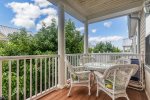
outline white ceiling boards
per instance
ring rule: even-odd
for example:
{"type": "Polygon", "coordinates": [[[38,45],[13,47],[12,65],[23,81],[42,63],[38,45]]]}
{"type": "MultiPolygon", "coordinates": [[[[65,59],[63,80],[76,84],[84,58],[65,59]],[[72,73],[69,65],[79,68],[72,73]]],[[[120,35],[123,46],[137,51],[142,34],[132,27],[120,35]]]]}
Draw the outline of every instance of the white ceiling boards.
{"type": "Polygon", "coordinates": [[[91,23],[106,19],[116,17],[121,16],[134,12],[141,10],[144,0],[48,0],[52,3],[56,5],[59,3],[64,5],[65,11],[69,13],[71,15],[75,17],[81,21],[84,22],[86,20],[89,22],[87,23],[91,23]]]}

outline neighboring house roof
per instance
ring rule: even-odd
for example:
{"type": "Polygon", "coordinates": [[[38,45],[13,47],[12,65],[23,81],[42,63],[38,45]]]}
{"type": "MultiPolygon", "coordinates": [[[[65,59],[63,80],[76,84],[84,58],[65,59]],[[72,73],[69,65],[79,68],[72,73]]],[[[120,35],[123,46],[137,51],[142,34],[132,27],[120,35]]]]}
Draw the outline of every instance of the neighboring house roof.
{"type": "MultiPolygon", "coordinates": [[[[22,30],[20,29],[14,28],[6,26],[0,25],[0,40],[7,40],[8,33],[9,34],[11,34],[15,32],[20,32],[22,30]]],[[[27,33],[31,34],[33,33],[28,31],[27,33]]]]}
{"type": "Polygon", "coordinates": [[[16,32],[20,32],[20,29],[18,29],[14,28],[1,25],[0,26],[0,32],[3,36],[7,37],[9,33],[10,34],[16,32]]]}
{"type": "MultiPolygon", "coordinates": [[[[9,33],[10,34],[16,32],[20,32],[22,30],[20,29],[14,28],[6,26],[0,25],[0,36],[3,37],[7,37],[9,33]]],[[[31,34],[33,33],[28,31],[27,33],[31,34]]]]}

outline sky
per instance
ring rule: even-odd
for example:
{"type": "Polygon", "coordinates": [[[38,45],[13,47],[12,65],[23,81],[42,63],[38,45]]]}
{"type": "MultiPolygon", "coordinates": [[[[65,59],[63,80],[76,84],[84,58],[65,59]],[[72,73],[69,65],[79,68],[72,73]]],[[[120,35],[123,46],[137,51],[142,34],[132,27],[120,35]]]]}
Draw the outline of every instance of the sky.
{"type": "MultiPolygon", "coordinates": [[[[29,31],[33,32],[34,35],[42,26],[42,22],[44,22],[47,26],[51,24],[51,20],[52,18],[56,18],[56,21],[58,21],[57,12],[57,7],[53,5],[49,2],[46,0],[0,0],[0,20],[0,25],[3,25],[16,28],[25,28],[29,31]]],[[[124,38],[128,38],[128,27],[127,16],[122,16],[124,17],[120,17],[106,20],[95,23],[89,25],[89,46],[93,46],[97,43],[102,41],[104,42],[108,41],[114,43],[112,44],[122,49],[122,41],[124,38]]],[[[65,19],[70,19],[75,23],[76,29],[77,30],[82,32],[80,33],[84,33],[84,24],[78,20],[66,13],[65,14],[65,19]]]]}

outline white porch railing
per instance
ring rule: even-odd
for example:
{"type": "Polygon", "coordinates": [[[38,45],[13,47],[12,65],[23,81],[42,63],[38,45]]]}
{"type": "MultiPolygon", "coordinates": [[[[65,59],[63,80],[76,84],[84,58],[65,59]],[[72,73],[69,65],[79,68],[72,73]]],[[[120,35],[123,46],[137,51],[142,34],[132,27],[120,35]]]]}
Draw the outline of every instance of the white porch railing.
{"type": "Polygon", "coordinates": [[[0,97],[5,96],[3,97],[7,100],[18,100],[35,99],[45,94],[50,92],[51,90],[56,88],[57,84],[57,76],[58,55],[38,55],[34,56],[1,56],[0,59],[0,97]]]}
{"type": "MultiPolygon", "coordinates": [[[[115,62],[120,58],[130,58],[128,59],[132,58],[136,58],[141,59],[141,55],[140,54],[126,53],[91,53],[87,55],[89,56],[94,57],[96,60],[96,62],[108,63],[109,62],[115,62]]],[[[81,57],[86,55],[87,54],[66,54],[66,57],[73,66],[77,66],[81,65],[80,60],[81,57]]],[[[68,80],[70,76],[68,71],[66,68],[66,80],[68,80]]]]}
{"type": "MultiPolygon", "coordinates": [[[[57,87],[58,81],[58,55],[38,55],[34,56],[6,56],[0,57],[0,97],[4,96],[6,99],[7,100],[18,100],[35,99],[40,97],[50,92],[57,87]]],[[[95,58],[97,62],[106,62],[104,63],[110,62],[114,62],[118,59],[123,57],[124,58],[139,58],[140,60],[141,56],[139,54],[123,53],[93,53],[91,54],[87,54],[95,58]]],[[[72,65],[77,66],[81,65],[80,62],[80,58],[85,55],[83,54],[66,54],[67,59],[69,60],[72,65]]],[[[69,74],[67,68],[66,70],[66,80],[68,80],[70,75],[69,74]]]]}

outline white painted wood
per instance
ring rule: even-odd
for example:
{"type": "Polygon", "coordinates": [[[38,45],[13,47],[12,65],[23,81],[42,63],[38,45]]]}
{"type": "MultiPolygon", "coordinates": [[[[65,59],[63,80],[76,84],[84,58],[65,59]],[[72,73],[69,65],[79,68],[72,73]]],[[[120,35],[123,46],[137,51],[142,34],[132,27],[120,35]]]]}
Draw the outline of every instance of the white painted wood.
{"type": "Polygon", "coordinates": [[[24,59],[24,100],[26,100],[26,59],[24,59]]]}
{"type": "Polygon", "coordinates": [[[54,76],[55,78],[54,74],[55,76],[54,71],[54,58],[52,58],[52,86],[54,86],[54,76]]]}
{"type": "Polygon", "coordinates": [[[0,97],[2,97],[2,61],[0,59],[0,97]]]}
{"type": "MultiPolygon", "coordinates": [[[[145,90],[146,90],[146,93],[148,97],[148,100],[150,100],[150,85],[149,85],[150,84],[150,66],[148,65],[145,66],[145,82],[146,82],[146,86],[145,87],[146,87],[145,90]]],[[[142,40],[142,43],[141,43],[141,48],[143,50],[144,48],[143,47],[146,46],[144,44],[145,43],[145,37],[147,37],[150,34],[150,14],[148,14],[146,15],[146,34],[144,34],[144,31],[141,33],[142,38],[141,39],[142,40]],[[144,37],[144,36],[146,36],[144,37]]],[[[143,26],[144,27],[144,26],[143,26]]]]}
{"type": "Polygon", "coordinates": [[[55,58],[55,86],[57,86],[57,78],[58,80],[57,75],[57,58],[55,58]]]}
{"type": "Polygon", "coordinates": [[[43,58],[48,57],[46,58],[51,57],[59,57],[59,55],[28,55],[26,56],[0,56],[0,60],[15,60],[20,59],[18,60],[30,59],[43,58]]]}
{"type": "Polygon", "coordinates": [[[46,92],[47,84],[46,86],[47,78],[47,66],[46,61],[47,61],[45,57],[45,90],[46,92]]]}
{"type": "Polygon", "coordinates": [[[146,22],[145,13],[143,9],[141,13],[140,26],[140,33],[139,31],[140,35],[139,33],[139,39],[138,44],[141,44],[139,45],[140,51],[139,53],[144,54],[145,54],[145,41],[146,31],[146,27],[150,27],[148,26],[146,26],[146,22]]]}
{"type": "Polygon", "coordinates": [[[150,33],[150,27],[149,29],[150,25],[150,15],[147,15],[146,18],[146,35],[147,37],[150,33]]]}
{"type": "Polygon", "coordinates": [[[64,1],[68,2],[68,4],[74,9],[78,9],[76,10],[80,12],[80,14],[82,14],[83,16],[87,16],[87,14],[81,5],[80,7],[79,4],[76,2],[75,2],[74,1],[75,0],[61,0],[64,1]],[[71,3],[73,2],[74,2],[74,3],[71,3]]]}
{"type": "Polygon", "coordinates": [[[64,60],[65,56],[65,40],[64,25],[64,20],[65,22],[64,13],[64,6],[60,4],[58,6],[58,55],[60,55],[59,59],[58,60],[58,87],[62,88],[63,86],[64,88],[65,82],[65,73],[64,75],[65,69],[65,64],[64,60]]]}
{"type": "Polygon", "coordinates": [[[65,11],[82,22],[84,23],[86,20],[90,20],[87,22],[92,23],[97,22],[102,20],[116,17],[126,15],[133,12],[139,11],[139,7],[141,7],[144,1],[145,0],[47,0],[58,6],[60,4],[64,5],[64,7],[65,11]],[[104,16],[107,16],[107,17],[106,19],[104,16]],[[133,8],[134,10],[134,11],[132,10],[133,8]],[[124,12],[124,13],[121,12],[125,11],[124,12]],[[107,15],[109,15],[108,17],[107,15]],[[115,15],[116,14],[118,15],[115,15]]]}
{"type": "Polygon", "coordinates": [[[67,0],[47,0],[49,1],[55,5],[57,6],[62,5],[64,5],[64,10],[69,14],[76,18],[82,22],[84,22],[86,19],[83,14],[78,12],[79,11],[75,9],[77,8],[73,9],[71,5],[70,6],[68,2],[65,1],[67,0]]]}
{"type": "Polygon", "coordinates": [[[35,94],[37,97],[37,59],[35,59],[35,94]]]}
{"type": "Polygon", "coordinates": [[[40,93],[42,93],[42,59],[40,59],[40,93]]]}
{"type": "Polygon", "coordinates": [[[9,87],[8,90],[9,88],[8,100],[11,100],[11,60],[9,60],[8,64],[9,62],[9,87]]]}
{"type": "Polygon", "coordinates": [[[9,67],[8,74],[8,98],[5,99],[11,100],[12,99],[11,95],[12,97],[12,82],[11,84],[12,78],[11,80],[12,76],[12,69],[11,69],[14,62],[16,63],[16,77],[17,75],[16,80],[16,100],[18,100],[20,99],[20,95],[19,93],[20,89],[19,84],[20,86],[19,79],[19,71],[21,64],[20,66],[20,61],[25,61],[23,62],[24,64],[24,81],[23,86],[24,84],[23,91],[24,93],[23,100],[28,100],[26,99],[30,100],[34,98],[39,97],[39,94],[37,90],[37,83],[38,85],[37,80],[38,76],[37,75],[38,60],[39,58],[40,70],[39,68],[40,72],[40,94],[43,95],[52,90],[52,88],[54,89],[57,85],[57,75],[58,77],[57,68],[57,61],[58,57],[57,55],[55,56],[37,56],[37,59],[36,56],[24,56],[24,59],[22,55],[21,57],[17,56],[15,59],[15,56],[7,57],[9,56],[0,56],[0,87],[1,91],[0,89],[0,94],[2,97],[2,67],[3,67],[2,65],[3,61],[6,62],[8,62],[8,69],[9,67]],[[44,67],[42,64],[42,63],[44,60],[45,59],[45,79],[47,79],[47,75],[48,77],[50,77],[50,71],[50,67],[49,67],[49,76],[47,74],[47,70],[48,71],[46,66],[51,66],[53,71],[52,75],[53,79],[52,78],[53,82],[53,86],[51,85],[50,87],[50,84],[48,90],[47,87],[47,81],[51,81],[50,80],[50,78],[49,79],[49,80],[46,80],[43,82],[45,84],[45,88],[46,88],[43,92],[42,87],[42,66],[44,67]],[[28,83],[26,83],[27,79],[26,77],[27,71],[26,73],[27,67],[27,62],[29,63],[30,75],[30,88],[27,88],[26,84],[28,83]],[[33,78],[32,75],[32,70],[33,66],[32,65],[33,61],[35,61],[35,79],[31,79],[33,78]],[[35,95],[33,96],[32,90],[32,86],[33,80],[35,80],[35,95]],[[26,96],[27,89],[30,90],[30,96],[28,99],[26,96]],[[50,59],[52,60],[50,61],[49,61],[49,65],[48,65],[47,64],[47,60],[50,59]],[[50,65],[51,62],[52,65],[50,65]]]}
{"type": "Polygon", "coordinates": [[[120,12],[109,13],[105,15],[98,15],[99,13],[94,15],[93,13],[93,15],[88,17],[88,23],[91,23],[89,24],[94,23],[99,21],[103,21],[104,20],[113,18],[118,17],[124,16],[134,12],[141,11],[142,10],[142,6],[138,7],[137,7],[125,10],[119,11],[120,12]]]}
{"type": "Polygon", "coordinates": [[[150,77],[149,79],[150,75],[149,69],[150,70],[149,66],[144,66],[146,67],[145,70],[145,74],[146,86],[146,90],[145,88],[146,92],[146,93],[149,99],[147,100],[150,100],[150,87],[149,82],[150,84],[150,77]]]}
{"type": "Polygon", "coordinates": [[[84,24],[84,54],[87,54],[88,52],[88,23],[86,21],[84,24]]]}
{"type": "Polygon", "coordinates": [[[51,72],[50,67],[50,60],[51,62],[50,57],[48,62],[49,66],[49,90],[51,85],[50,82],[51,84],[50,79],[50,70],[51,72]]]}
{"type": "Polygon", "coordinates": [[[32,59],[30,59],[30,99],[32,99],[32,59]]]}
{"type": "Polygon", "coordinates": [[[17,100],[19,100],[19,60],[17,60],[17,100]]]}

